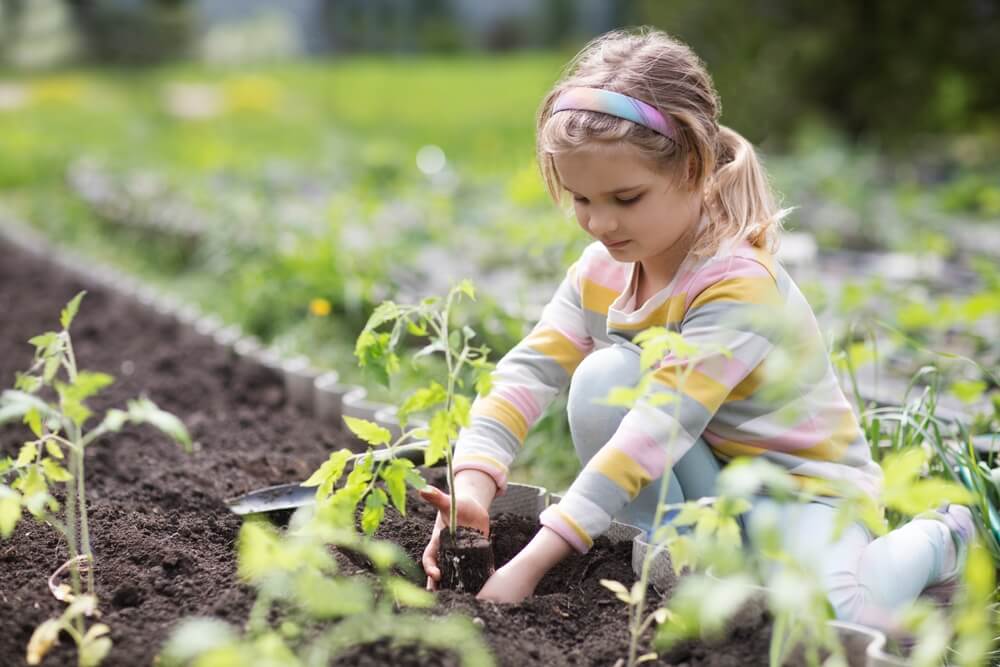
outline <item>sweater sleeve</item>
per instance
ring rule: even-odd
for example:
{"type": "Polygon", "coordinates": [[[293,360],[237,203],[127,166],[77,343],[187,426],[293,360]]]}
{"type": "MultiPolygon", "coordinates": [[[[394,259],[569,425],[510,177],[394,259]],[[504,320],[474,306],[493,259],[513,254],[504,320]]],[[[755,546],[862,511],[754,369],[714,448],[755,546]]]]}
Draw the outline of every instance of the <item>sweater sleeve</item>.
{"type": "Polygon", "coordinates": [[[667,353],[653,372],[650,395],[667,394],[667,402],[641,400],[629,411],[608,443],[590,460],[558,505],[551,506],[539,517],[542,524],[556,531],[580,552],[588,551],[595,537],[607,530],[613,517],[651,481],[658,479],[691,448],[722,404],[773,349],[772,335],[768,333],[760,315],[781,307],[782,302],[775,280],[763,265],[749,259],[733,258],[722,272],[716,267],[705,272],[699,281],[703,287],[688,291],[688,305],[679,327],[683,339],[700,350],[684,360],[667,353]]]}
{"type": "Polygon", "coordinates": [[[488,395],[476,398],[472,406],[470,424],[460,432],[455,451],[455,470],[476,469],[491,475],[496,482],[500,493],[505,492],[509,467],[522,446],[528,432],[557,394],[568,385],[574,370],[593,347],[593,341],[586,328],[582,306],[579,273],[582,258],[571,266],[549,303],[544,307],[540,320],[529,334],[500,360],[492,374],[492,388],[488,395]]]}

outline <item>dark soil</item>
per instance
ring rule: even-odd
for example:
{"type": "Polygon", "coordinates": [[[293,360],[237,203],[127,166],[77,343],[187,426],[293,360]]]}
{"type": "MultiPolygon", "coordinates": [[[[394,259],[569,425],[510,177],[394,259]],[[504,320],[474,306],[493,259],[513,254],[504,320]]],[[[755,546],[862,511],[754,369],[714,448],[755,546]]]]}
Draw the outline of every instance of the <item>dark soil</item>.
{"type": "MultiPolygon", "coordinates": [[[[58,326],[59,309],[80,289],[89,289],[72,329],[78,363],[83,368],[111,373],[118,381],[90,404],[99,411],[141,394],[182,418],[199,444],[190,456],[151,428],[131,428],[88,449],[86,469],[98,595],[115,646],[104,665],[149,665],[176,622],[190,615],[211,615],[242,625],[253,599],[253,590],[237,581],[234,543],[241,521],[227,510],[223,499],[263,486],[303,479],[335,448],[358,444],[336,429],[323,426],[286,406],[280,379],[266,371],[242,371],[209,342],[123,298],[83,283],[0,242],[0,388],[14,385],[14,371],[27,369],[33,352],[27,338],[58,326]]],[[[481,602],[468,593],[440,591],[435,614],[457,612],[478,619],[500,665],[612,665],[627,652],[627,609],[599,584],[605,577],[631,586],[630,544],[601,537],[587,555],[571,557],[548,573],[533,597],[516,606],[481,602]]],[[[25,647],[35,626],[64,608],[48,591],[45,580],[68,556],[56,533],[27,517],[9,540],[0,542],[0,665],[23,665],[25,647]]],[[[767,664],[768,622],[762,611],[745,614],[724,647],[700,643],[679,647],[655,664],[753,666],[767,664]]],[[[394,539],[418,564],[435,516],[432,508],[414,500],[405,519],[389,510],[377,536],[394,539]]],[[[456,664],[449,654],[381,643],[355,648],[337,662],[344,665],[425,665],[456,664]]],[[[497,567],[508,561],[537,531],[534,521],[503,515],[494,522],[492,543],[497,567]]],[[[0,455],[14,455],[28,431],[21,426],[0,427],[0,455]]],[[[65,637],[43,665],[76,665],[75,650],[65,637]]],[[[351,571],[361,574],[365,567],[356,563],[351,571]]]]}
{"type": "Polygon", "coordinates": [[[476,593],[480,591],[494,570],[494,559],[491,543],[481,532],[465,527],[458,527],[454,536],[447,530],[442,531],[438,560],[441,571],[440,589],[476,593]]]}

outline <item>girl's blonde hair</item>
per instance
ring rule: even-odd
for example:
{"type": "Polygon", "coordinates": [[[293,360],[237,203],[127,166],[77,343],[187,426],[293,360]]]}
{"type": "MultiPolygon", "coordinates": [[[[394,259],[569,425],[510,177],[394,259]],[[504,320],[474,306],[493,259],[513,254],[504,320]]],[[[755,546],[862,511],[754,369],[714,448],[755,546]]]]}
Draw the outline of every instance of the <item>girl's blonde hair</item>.
{"type": "Polygon", "coordinates": [[[549,193],[558,206],[562,201],[562,185],[552,156],[597,142],[630,144],[661,173],[670,176],[676,184],[703,192],[709,220],[690,251],[699,256],[712,256],[723,242],[747,239],[751,244],[776,252],[781,221],[788,211],[779,209],[765,172],[751,144],[735,131],[718,123],[721,104],[711,79],[702,61],[689,47],[656,28],[643,27],[636,30],[613,30],[590,41],[567,65],[561,78],[545,97],[537,115],[536,149],[538,162],[549,193]],[[628,95],[654,106],[677,127],[677,142],[644,126],[603,113],[581,110],[551,112],[556,100],[569,87],[599,88],[628,95]]]}

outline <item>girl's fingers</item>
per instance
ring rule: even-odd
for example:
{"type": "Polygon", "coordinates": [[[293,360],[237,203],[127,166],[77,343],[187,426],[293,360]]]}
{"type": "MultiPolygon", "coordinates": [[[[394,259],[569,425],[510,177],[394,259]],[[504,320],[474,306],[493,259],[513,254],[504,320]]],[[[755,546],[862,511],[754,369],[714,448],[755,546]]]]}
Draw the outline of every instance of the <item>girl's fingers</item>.
{"type": "MultiPolygon", "coordinates": [[[[435,582],[440,579],[441,574],[437,564],[437,555],[439,547],[440,534],[439,531],[434,531],[429,542],[422,555],[421,563],[425,572],[428,576],[428,581],[435,582]]],[[[435,590],[431,588],[428,590],[435,590]]]]}
{"type": "Polygon", "coordinates": [[[433,506],[442,514],[447,515],[450,511],[450,497],[435,487],[427,487],[419,491],[420,497],[433,506]]]}

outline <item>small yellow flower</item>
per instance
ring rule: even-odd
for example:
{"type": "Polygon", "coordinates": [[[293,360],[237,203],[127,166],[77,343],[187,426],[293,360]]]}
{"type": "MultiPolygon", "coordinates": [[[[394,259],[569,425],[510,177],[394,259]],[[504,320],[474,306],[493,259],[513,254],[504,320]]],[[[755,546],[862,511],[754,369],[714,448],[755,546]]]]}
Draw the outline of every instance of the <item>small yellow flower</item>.
{"type": "Polygon", "coordinates": [[[327,299],[321,298],[315,298],[310,301],[309,308],[311,314],[318,317],[323,317],[328,316],[331,312],[331,304],[327,299]]]}

